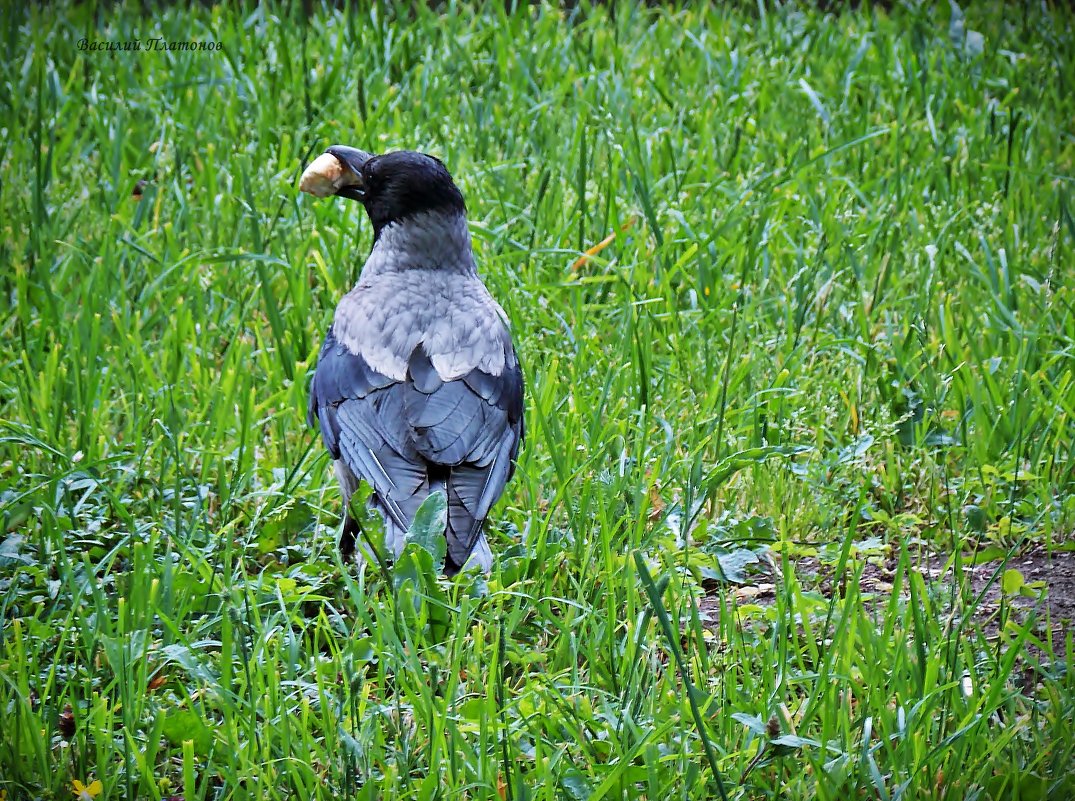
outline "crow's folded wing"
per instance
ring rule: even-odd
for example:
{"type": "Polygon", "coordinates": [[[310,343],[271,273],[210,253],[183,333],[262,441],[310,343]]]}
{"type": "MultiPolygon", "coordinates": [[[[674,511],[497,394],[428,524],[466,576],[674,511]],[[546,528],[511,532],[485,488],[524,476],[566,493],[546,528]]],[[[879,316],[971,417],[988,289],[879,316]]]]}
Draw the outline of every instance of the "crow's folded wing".
{"type": "Polygon", "coordinates": [[[333,458],[342,459],[352,472],[369,483],[396,525],[405,531],[424,497],[428,482],[426,463],[414,448],[412,433],[407,424],[404,406],[404,385],[370,368],[362,356],[352,353],[336,340],[330,328],[321,351],[311,386],[308,419],[311,426],[315,417],[320,423],[323,441],[333,458]]]}
{"type": "Polygon", "coordinates": [[[481,525],[514,471],[514,462],[524,433],[523,410],[523,379],[516,357],[509,344],[503,372],[496,376],[474,369],[457,380],[443,381],[422,346],[414,350],[409,361],[405,397],[407,421],[413,432],[415,449],[429,464],[449,467],[446,483],[448,499],[448,557],[459,568],[465,563],[481,531],[481,525]]]}

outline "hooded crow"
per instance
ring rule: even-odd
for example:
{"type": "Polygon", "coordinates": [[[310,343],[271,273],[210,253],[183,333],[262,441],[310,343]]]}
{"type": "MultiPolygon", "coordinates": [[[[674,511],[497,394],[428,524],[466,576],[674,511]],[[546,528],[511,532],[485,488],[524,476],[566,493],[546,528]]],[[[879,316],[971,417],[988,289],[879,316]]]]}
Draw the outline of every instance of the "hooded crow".
{"type": "Polygon", "coordinates": [[[338,144],[314,161],[303,174],[299,188],[320,197],[335,195],[361,202],[373,226],[373,246],[354,288],[340,301],[322,347],[310,390],[308,422],[318,421],[325,446],[331,454],[344,499],[344,524],[339,546],[345,558],[352,556],[360,529],[346,506],[360,479],[371,486],[370,504],[385,518],[386,549],[398,558],[419,505],[434,491],[444,491],[448,501],[445,574],[453,575],[469,562],[489,571],[493,558],[481,527],[512,474],[524,432],[522,375],[505,314],[478,275],[469,236],[464,199],[444,165],[433,156],[407,151],[375,155],[338,144]]]}

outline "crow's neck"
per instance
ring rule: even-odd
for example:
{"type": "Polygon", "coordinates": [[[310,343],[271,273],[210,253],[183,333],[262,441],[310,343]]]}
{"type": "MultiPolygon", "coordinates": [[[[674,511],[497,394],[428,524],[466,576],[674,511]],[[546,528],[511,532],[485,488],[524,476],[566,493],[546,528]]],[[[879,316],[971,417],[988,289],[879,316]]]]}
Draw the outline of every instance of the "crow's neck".
{"type": "Polygon", "coordinates": [[[471,274],[476,274],[470,237],[465,216],[457,211],[446,212],[426,211],[389,223],[376,232],[373,248],[362,272],[363,280],[387,273],[396,273],[409,270],[440,270],[471,274]]]}

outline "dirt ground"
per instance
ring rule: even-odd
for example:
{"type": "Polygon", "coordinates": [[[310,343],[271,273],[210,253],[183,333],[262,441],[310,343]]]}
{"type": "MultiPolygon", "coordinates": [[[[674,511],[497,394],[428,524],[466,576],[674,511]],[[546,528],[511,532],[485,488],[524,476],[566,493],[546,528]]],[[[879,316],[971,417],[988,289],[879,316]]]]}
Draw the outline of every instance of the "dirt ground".
{"type": "MultiPolygon", "coordinates": [[[[969,555],[962,566],[973,600],[984,590],[981,604],[968,622],[969,627],[981,626],[987,637],[995,637],[999,632],[999,609],[1002,598],[1001,580],[1004,570],[1019,570],[1027,586],[1024,594],[1011,595],[1006,599],[1015,621],[1023,621],[1032,610],[1037,610],[1035,636],[1044,637],[1046,627],[1051,628],[1054,637],[1075,629],[1075,551],[1047,551],[1035,548],[1010,560],[998,574],[999,561],[971,564],[969,555]]],[[[860,584],[865,603],[886,603],[893,589],[895,561],[876,558],[866,561],[860,584]]],[[[834,567],[812,557],[796,561],[796,574],[806,588],[819,590],[826,596],[832,595],[834,567]]],[[[928,588],[949,591],[954,577],[954,569],[946,554],[925,557],[915,569],[922,575],[928,588]]],[[[779,583],[773,568],[768,575],[758,577],[757,582],[736,588],[735,593],[739,601],[765,605],[774,601],[774,585],[779,583]]],[[[699,608],[705,618],[715,622],[720,602],[712,594],[700,599],[699,608]]],[[[907,596],[905,581],[900,594],[907,596]]],[[[1062,649],[1062,641],[1053,641],[1062,649]]]]}
{"type": "MultiPolygon", "coordinates": [[[[1055,631],[1066,631],[1075,628],[1075,551],[1054,551],[1050,554],[1043,549],[1036,549],[1010,560],[1005,569],[1019,570],[1028,585],[1043,582],[1041,593],[1033,587],[1028,588],[1033,595],[1018,594],[1010,597],[1011,607],[1024,613],[1037,608],[1040,625],[1048,622],[1055,631]]],[[[964,565],[963,569],[976,595],[985,587],[980,616],[989,616],[998,608],[1002,596],[1000,575],[993,579],[999,563],[992,562],[979,565],[964,565]]],[[[938,581],[950,580],[951,571],[943,575],[944,561],[936,560],[927,570],[928,578],[938,581]]]]}

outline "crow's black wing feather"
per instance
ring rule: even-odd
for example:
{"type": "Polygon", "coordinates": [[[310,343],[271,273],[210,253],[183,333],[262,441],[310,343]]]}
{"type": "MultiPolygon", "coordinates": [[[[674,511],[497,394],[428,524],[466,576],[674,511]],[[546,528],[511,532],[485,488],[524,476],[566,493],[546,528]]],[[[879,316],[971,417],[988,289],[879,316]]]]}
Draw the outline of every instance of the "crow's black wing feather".
{"type": "Polygon", "coordinates": [[[360,355],[352,353],[337,341],[331,329],[325,339],[311,386],[309,416],[319,420],[325,445],[334,459],[342,459],[351,470],[370,484],[395,524],[405,531],[425,494],[423,490],[428,487],[425,462],[415,449],[404,410],[404,384],[375,371],[360,355]]]}
{"type": "Polygon", "coordinates": [[[448,512],[448,557],[457,568],[462,566],[475,545],[483,522],[511,476],[523,431],[523,377],[513,353],[507,354],[505,369],[498,377],[476,369],[458,380],[442,381],[424,350],[420,347],[410,357],[405,398],[407,420],[414,434],[414,445],[418,453],[432,464],[450,468],[447,476],[448,512]]]}

